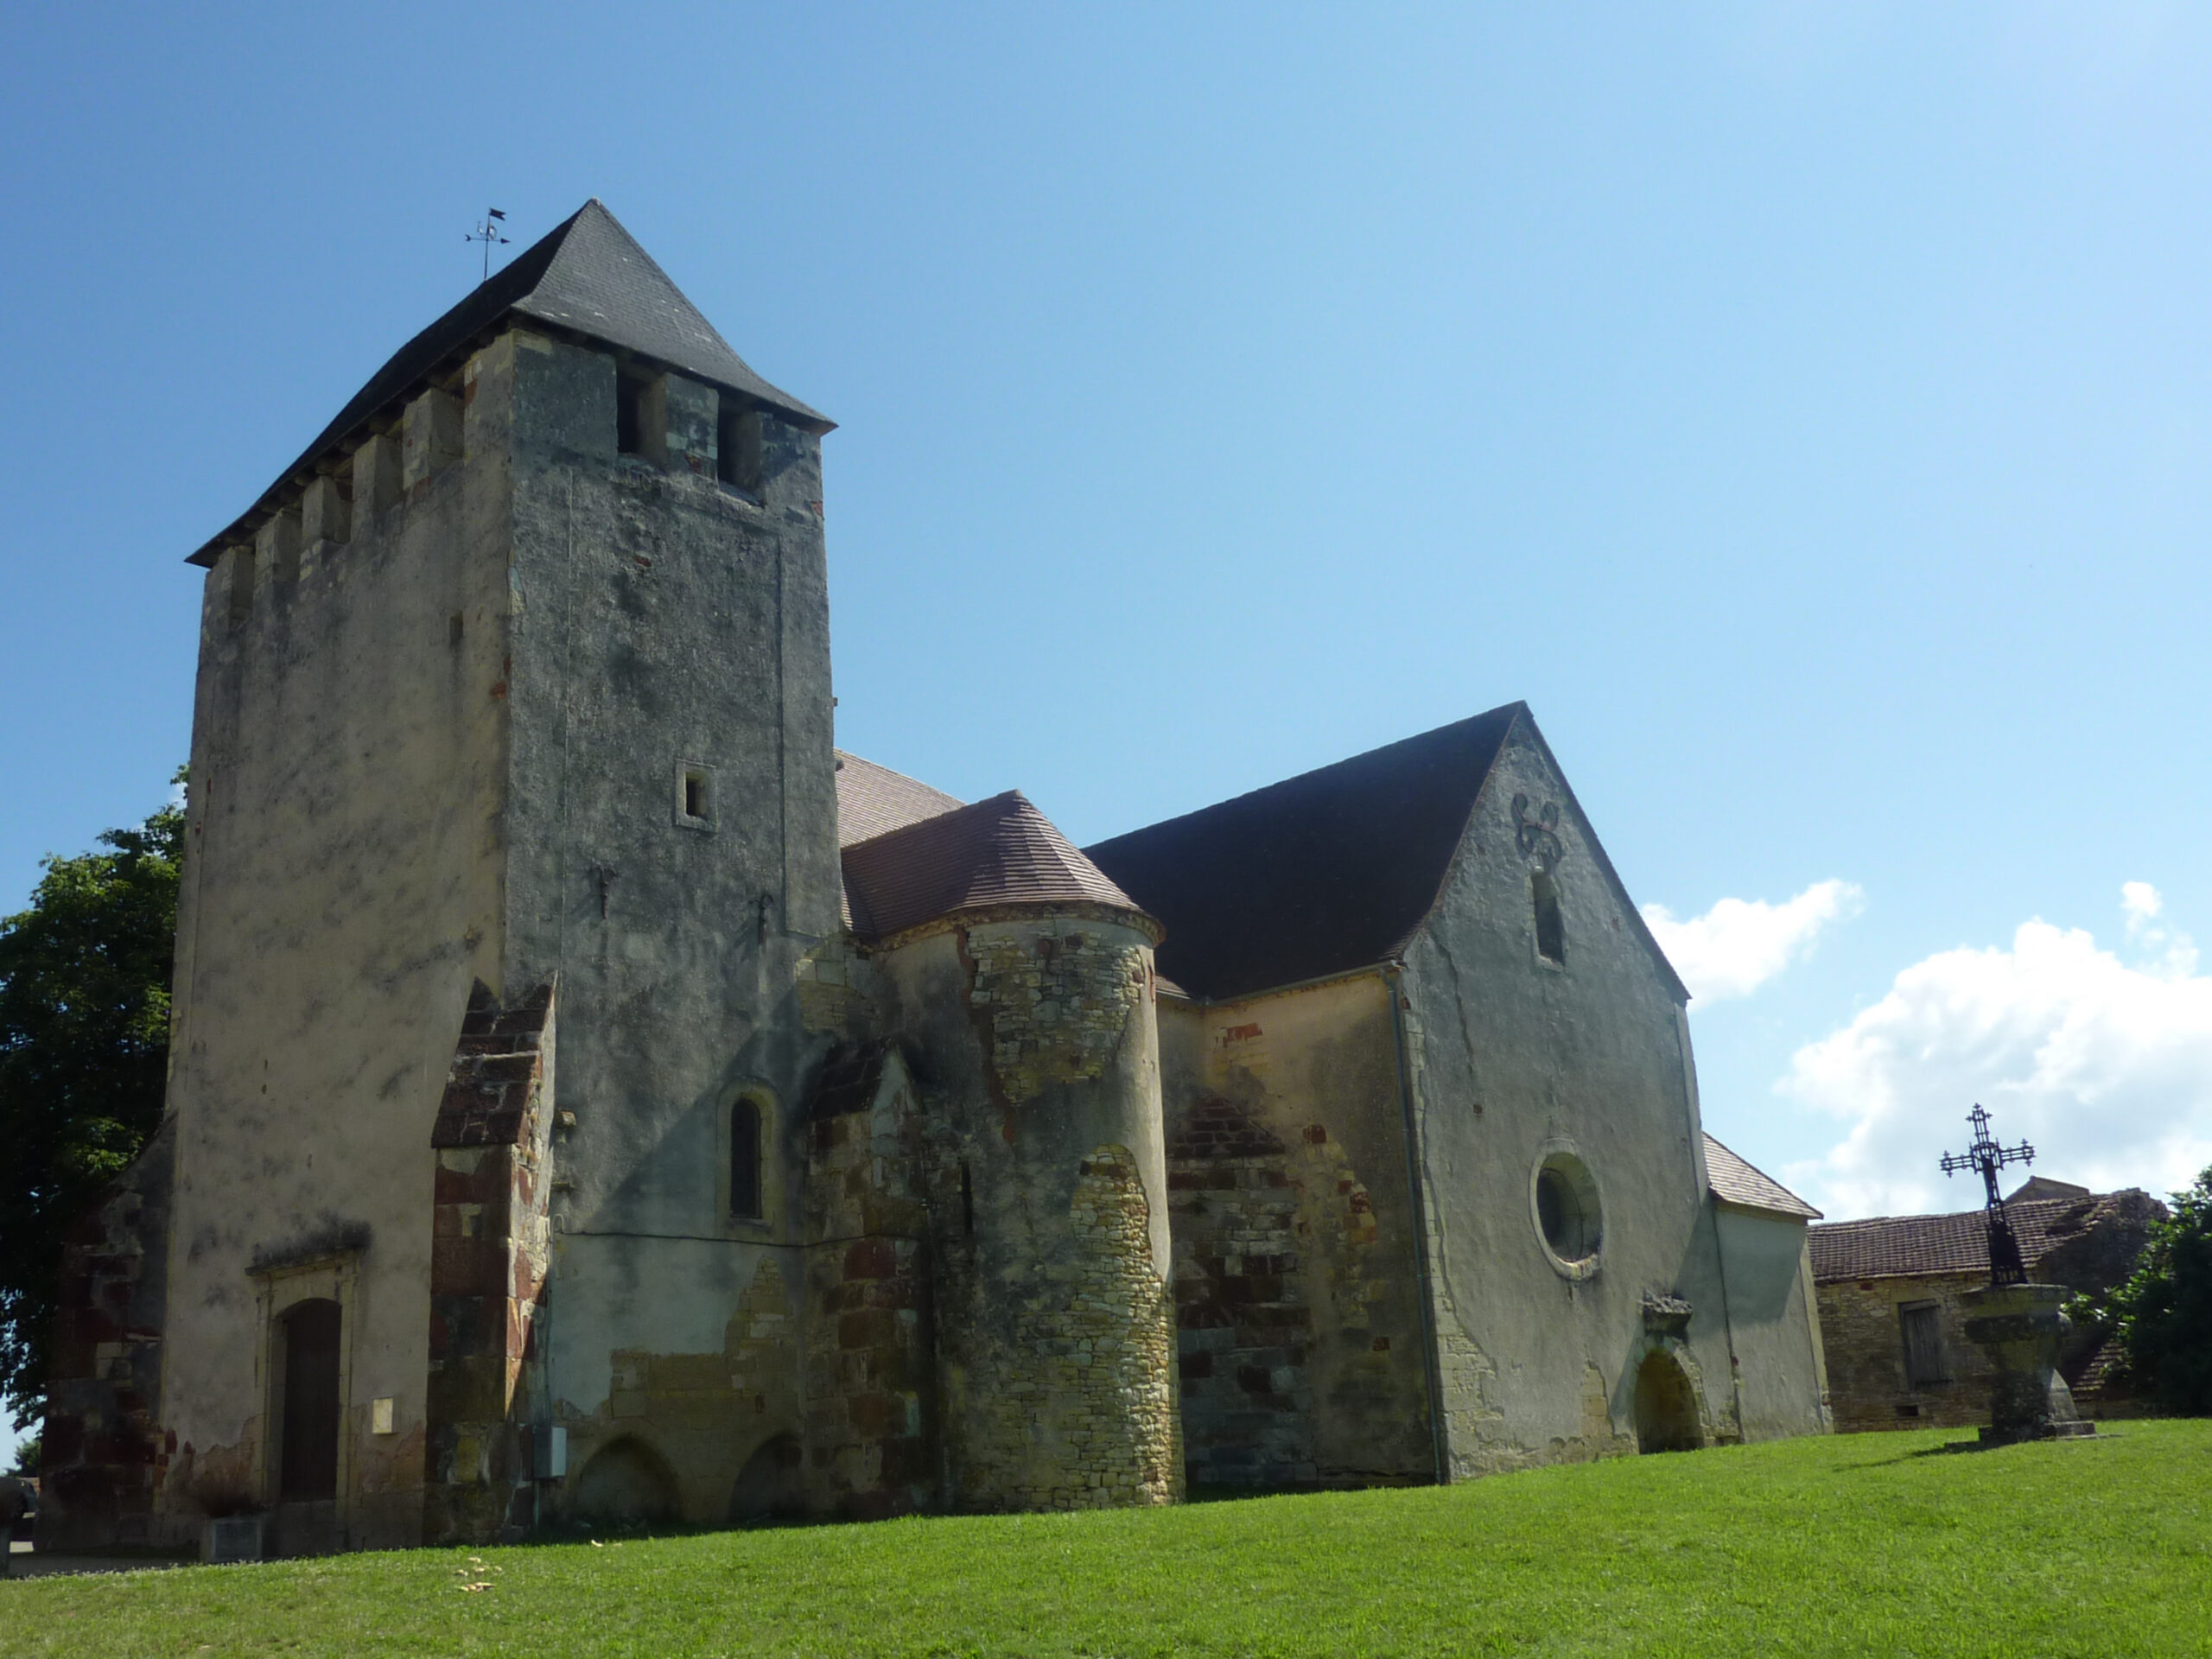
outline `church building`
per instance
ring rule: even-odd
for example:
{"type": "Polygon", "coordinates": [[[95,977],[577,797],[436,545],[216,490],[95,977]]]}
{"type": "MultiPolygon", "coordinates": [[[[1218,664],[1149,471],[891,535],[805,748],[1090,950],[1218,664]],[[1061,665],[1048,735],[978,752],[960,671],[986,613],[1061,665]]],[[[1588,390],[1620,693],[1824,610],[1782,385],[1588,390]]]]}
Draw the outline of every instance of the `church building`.
{"type": "Polygon", "coordinates": [[[673,1523],[1170,1503],[1189,1491],[1433,1483],[1535,1465],[1825,1431],[1829,1422],[1802,1202],[1703,1135],[1683,988],[1646,928],[1526,705],[1515,703],[1083,849],[1017,791],[969,804],[834,746],[820,412],[760,378],[594,200],[402,347],[262,496],[207,543],[167,1115],[155,1141],[71,1237],[46,1448],[42,1546],[184,1545],[246,1516],[271,1554],[493,1539],[571,1522],[673,1523]]]}

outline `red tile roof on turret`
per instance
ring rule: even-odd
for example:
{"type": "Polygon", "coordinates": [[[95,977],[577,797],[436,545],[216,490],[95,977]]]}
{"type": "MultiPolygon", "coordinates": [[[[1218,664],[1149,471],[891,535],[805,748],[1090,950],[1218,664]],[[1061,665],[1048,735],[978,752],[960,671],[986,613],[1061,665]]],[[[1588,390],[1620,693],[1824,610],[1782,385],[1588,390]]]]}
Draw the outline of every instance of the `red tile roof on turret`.
{"type": "Polygon", "coordinates": [[[921,821],[844,848],[842,859],[855,932],[874,942],[951,914],[1014,906],[1100,905],[1142,914],[1141,908],[1079,851],[1017,790],[921,821]]]}

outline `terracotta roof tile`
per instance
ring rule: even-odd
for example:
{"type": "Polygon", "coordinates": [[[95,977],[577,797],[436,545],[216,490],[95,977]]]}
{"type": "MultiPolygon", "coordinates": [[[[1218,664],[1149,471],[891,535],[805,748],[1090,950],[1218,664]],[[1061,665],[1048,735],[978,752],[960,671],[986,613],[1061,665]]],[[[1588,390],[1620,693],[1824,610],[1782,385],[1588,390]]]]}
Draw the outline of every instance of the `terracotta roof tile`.
{"type": "Polygon", "coordinates": [[[835,753],[836,764],[836,784],[839,817],[840,848],[868,840],[912,823],[960,808],[964,803],[940,790],[840,749],[835,753]]]}
{"type": "MultiPolygon", "coordinates": [[[[1828,1281],[1941,1273],[1987,1273],[1988,1262],[1984,1210],[1948,1214],[1871,1218],[1814,1226],[1808,1234],[1815,1280],[1828,1281]]],[[[2139,1195],[2121,1192],[2084,1198],[2066,1198],[2007,1203],[2007,1213],[2031,1272],[2044,1255],[2095,1225],[2107,1207],[2129,1202],[2139,1195]]]]}
{"type": "Polygon", "coordinates": [[[1822,1214],[1708,1135],[1704,1137],[1710,1189],[1714,1198],[1738,1206],[1815,1220],[1822,1214]]]}
{"type": "Polygon", "coordinates": [[[1141,908],[1081,853],[1019,791],[1008,792],[915,823],[843,849],[843,869],[855,932],[874,941],[952,913],[1007,906],[1087,902],[1139,912],[1141,908]]]}

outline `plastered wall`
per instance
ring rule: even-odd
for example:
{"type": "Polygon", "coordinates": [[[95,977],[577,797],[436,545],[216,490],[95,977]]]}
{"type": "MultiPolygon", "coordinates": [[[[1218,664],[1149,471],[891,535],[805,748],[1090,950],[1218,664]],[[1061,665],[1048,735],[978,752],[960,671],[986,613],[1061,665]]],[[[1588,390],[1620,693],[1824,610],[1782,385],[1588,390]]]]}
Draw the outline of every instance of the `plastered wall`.
{"type": "Polygon", "coordinates": [[[1404,1013],[1419,1132],[1449,1467],[1454,1478],[1536,1462],[1607,1456],[1636,1449],[1637,1375],[1646,1352],[1662,1348],[1689,1378],[1707,1441],[1740,1435],[1686,1022],[1555,766],[1525,719],[1513,729],[1482,792],[1437,908],[1406,954],[1404,1013]],[[1603,1243],[1587,1266],[1570,1270],[1545,1246],[1532,1187],[1538,1163],[1554,1154],[1578,1160],[1595,1185],[1603,1243]],[[1548,962],[1539,952],[1531,876],[1548,874],[1560,905],[1564,961],[1548,962]]]}
{"type": "Polygon", "coordinates": [[[315,1518],[297,1545],[410,1543],[419,1536],[432,1166],[429,1131],[472,981],[498,981],[502,946],[509,489],[503,401],[454,389],[420,398],[399,429],[369,446],[351,510],[336,514],[326,484],[315,528],[347,534],[304,539],[298,514],[280,516],[252,550],[226,552],[206,582],[180,925],[171,1094],[178,1143],[162,1419],[180,1442],[164,1499],[182,1526],[197,1526],[196,1488],[269,1491],[270,1323],[327,1262],[327,1288],[341,1293],[348,1370],[336,1513],[315,1518]],[[370,1433],[373,1400],[394,1402],[393,1433],[370,1433]]]}
{"type": "Polygon", "coordinates": [[[1827,1431],[1832,1427],[1827,1369],[1806,1239],[1807,1224],[1801,1219],[1717,1203],[1713,1209],[1726,1293],[1727,1338],[1735,1363],[1743,1437],[1749,1441],[1827,1431]]]}

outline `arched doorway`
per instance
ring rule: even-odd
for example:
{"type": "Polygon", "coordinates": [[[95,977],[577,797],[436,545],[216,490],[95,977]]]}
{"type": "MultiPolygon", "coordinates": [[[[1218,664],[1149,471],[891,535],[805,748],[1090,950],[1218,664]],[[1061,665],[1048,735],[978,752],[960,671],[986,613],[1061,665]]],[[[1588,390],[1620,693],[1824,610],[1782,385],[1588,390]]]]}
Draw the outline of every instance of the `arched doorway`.
{"type": "Polygon", "coordinates": [[[278,1492],[283,1502],[331,1500],[336,1497],[340,1408],[341,1310],[334,1300],[318,1299],[302,1301],[286,1312],[281,1318],[282,1406],[278,1492]]]}
{"type": "Polygon", "coordinates": [[[729,1513],[731,1522],[745,1524],[792,1518],[799,1513],[799,1491],[803,1450],[796,1436],[787,1433],[771,1437],[751,1455],[734,1485],[729,1513]]]}
{"type": "Polygon", "coordinates": [[[621,1525],[654,1525],[675,1521],[678,1514],[676,1479],[665,1460],[641,1441],[624,1437],[594,1453],[578,1478],[573,1507],[575,1514],[583,1520],[621,1525]]]}
{"type": "Polygon", "coordinates": [[[1635,1411],[1640,1453],[1701,1449],[1705,1440],[1694,1389],[1679,1360],[1666,1350],[1654,1350],[1646,1355],[1637,1372],[1635,1411]]]}

